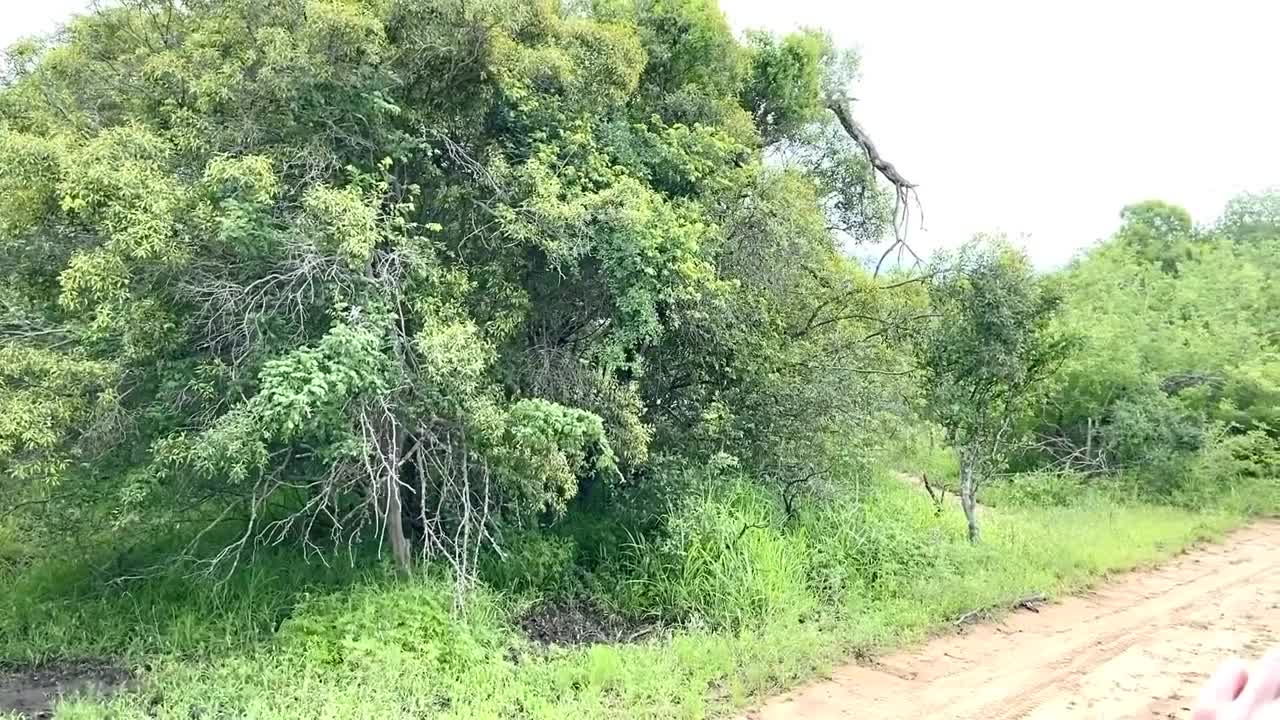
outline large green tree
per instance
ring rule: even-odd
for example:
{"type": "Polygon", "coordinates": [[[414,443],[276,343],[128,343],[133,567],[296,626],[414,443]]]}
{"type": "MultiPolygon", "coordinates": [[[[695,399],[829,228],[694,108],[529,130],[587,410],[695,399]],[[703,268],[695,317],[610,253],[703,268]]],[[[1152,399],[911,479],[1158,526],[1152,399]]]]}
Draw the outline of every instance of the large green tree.
{"type": "Polygon", "coordinates": [[[794,469],[817,458],[811,446],[870,415],[889,392],[864,374],[892,362],[882,331],[898,321],[869,277],[841,256],[842,243],[883,237],[893,215],[876,170],[905,191],[853,121],[843,95],[855,63],[818,33],[736,40],[715,4],[704,0],[579,3],[468,0],[128,0],[78,19],[52,39],[22,42],[9,53],[0,103],[0,465],[6,496],[58,513],[57,525],[106,530],[141,526],[237,533],[218,558],[235,558],[256,541],[292,539],[312,549],[382,537],[402,568],[414,552],[450,558],[467,575],[477,548],[507,524],[566,513],[583,486],[642,485],[674,457],[686,463],[724,454],[756,469],[794,469]]]}
{"type": "Polygon", "coordinates": [[[1276,436],[1279,419],[1274,409],[1280,396],[1280,365],[1277,361],[1279,294],[1276,290],[1280,234],[1275,198],[1265,193],[1232,199],[1217,224],[1195,228],[1185,210],[1155,201],[1128,207],[1122,215],[1124,222],[1113,238],[1089,252],[1060,274],[1066,300],[1056,323],[1084,343],[1054,380],[1048,402],[1035,427],[1041,441],[1037,461],[1095,473],[1127,472],[1141,479],[1141,487],[1158,497],[1167,498],[1191,475],[1187,463],[1210,448],[1216,437],[1249,433],[1276,436]]]}

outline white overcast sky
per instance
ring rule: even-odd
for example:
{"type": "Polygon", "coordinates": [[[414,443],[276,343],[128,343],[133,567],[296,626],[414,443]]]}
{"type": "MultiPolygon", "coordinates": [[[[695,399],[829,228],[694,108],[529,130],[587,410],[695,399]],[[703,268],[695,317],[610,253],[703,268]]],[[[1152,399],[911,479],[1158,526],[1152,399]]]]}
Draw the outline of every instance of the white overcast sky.
{"type": "MultiPolygon", "coordinates": [[[[735,29],[766,28],[782,32],[804,25],[828,29],[840,44],[860,49],[863,60],[856,112],[885,155],[919,188],[927,227],[913,229],[913,244],[922,250],[958,243],[978,231],[1001,231],[1022,240],[1040,266],[1052,267],[1113,230],[1123,204],[1156,197],[1186,206],[1198,220],[1211,222],[1229,196],[1280,184],[1280,2],[1269,0],[1078,0],[1052,3],[1021,0],[919,1],[721,0],[735,29]]],[[[0,0],[0,46],[28,33],[45,32],[86,4],[84,0],[0,0]]]]}

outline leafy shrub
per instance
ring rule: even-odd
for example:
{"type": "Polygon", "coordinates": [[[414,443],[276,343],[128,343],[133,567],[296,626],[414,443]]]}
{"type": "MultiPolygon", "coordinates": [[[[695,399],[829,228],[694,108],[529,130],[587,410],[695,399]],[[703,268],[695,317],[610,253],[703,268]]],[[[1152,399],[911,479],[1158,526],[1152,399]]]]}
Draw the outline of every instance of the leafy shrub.
{"type": "Polygon", "coordinates": [[[875,485],[871,497],[845,496],[812,510],[803,519],[803,531],[806,538],[808,580],[810,587],[827,602],[842,603],[852,594],[885,597],[902,591],[920,578],[930,576],[943,561],[937,518],[932,507],[897,484],[888,482],[875,485]]]}
{"type": "Polygon", "coordinates": [[[374,584],[359,586],[343,592],[304,599],[279,629],[277,641],[283,653],[297,658],[306,665],[364,672],[412,665],[427,673],[482,663],[501,648],[501,637],[481,623],[469,623],[451,611],[451,586],[446,582],[423,580],[388,587],[374,584]]]}
{"type": "Polygon", "coordinates": [[[1067,507],[1079,502],[1088,490],[1088,484],[1085,478],[1076,473],[1043,471],[1014,475],[990,486],[984,496],[984,501],[994,506],[1029,507],[1067,507]]]}
{"type": "Polygon", "coordinates": [[[742,481],[690,499],[672,514],[664,536],[656,540],[638,539],[630,548],[625,562],[630,580],[616,598],[623,609],[638,615],[655,615],[718,627],[741,628],[779,615],[798,618],[814,608],[815,600],[807,590],[805,548],[784,530],[781,510],[763,491],[742,481]]]}
{"type": "Polygon", "coordinates": [[[0,573],[14,570],[27,563],[32,554],[32,549],[24,542],[18,529],[15,525],[0,522],[0,573]]]}
{"type": "Polygon", "coordinates": [[[1204,442],[1203,421],[1189,412],[1173,398],[1156,391],[1121,399],[1111,409],[1111,419],[1102,429],[1103,449],[1110,462],[1121,467],[1139,467],[1150,468],[1158,490],[1161,483],[1159,478],[1170,473],[1181,459],[1198,450],[1204,442]]]}
{"type": "MultiPolygon", "coordinates": [[[[1187,461],[1184,472],[1174,480],[1170,500],[1176,505],[1194,509],[1212,507],[1234,492],[1244,481],[1259,478],[1273,478],[1280,467],[1280,453],[1274,439],[1259,430],[1234,435],[1220,426],[1212,429],[1208,440],[1200,450],[1187,461]]],[[[1254,482],[1248,485],[1258,487],[1254,482]]]]}
{"type": "Polygon", "coordinates": [[[781,617],[802,620],[825,606],[837,606],[867,598],[894,596],[948,566],[943,527],[932,505],[901,483],[883,480],[862,488],[838,487],[828,499],[802,507],[793,518],[786,518],[778,501],[759,487],[741,481],[705,494],[683,506],[671,517],[667,534],[658,540],[638,540],[629,550],[625,573],[630,579],[613,598],[626,611],[734,629],[781,617]]]}
{"type": "Polygon", "coordinates": [[[897,406],[900,361],[890,341],[916,312],[899,292],[866,292],[882,284],[842,247],[842,239],[876,240],[893,224],[888,197],[854,134],[829,111],[826,94],[849,84],[857,64],[819,31],[740,43],[715,2],[645,3],[635,8],[503,0],[462,5],[433,2],[180,3],[143,0],[99,7],[44,43],[27,44],[0,92],[0,321],[25,329],[0,347],[0,495],[41,500],[58,519],[47,527],[82,544],[86,527],[144,535],[223,511],[233,501],[250,524],[242,538],[336,552],[343,542],[389,538],[402,571],[411,563],[399,536],[379,531],[402,482],[435,498],[411,497],[422,523],[461,529],[462,542],[418,549],[469,558],[487,538],[567,513],[585,484],[653,478],[663,455],[694,467],[728,447],[751,473],[766,479],[780,466],[821,463],[821,439],[859,440],[847,430],[897,406]],[[264,507],[328,528],[303,540],[264,507]],[[165,73],[142,60],[152,47],[166,47],[165,73]],[[71,132],[83,112],[94,117],[94,133],[71,132]],[[775,164],[770,144],[782,142],[795,157],[775,164]],[[108,517],[65,522],[84,507],[108,517]],[[172,102],[187,112],[173,133],[172,102]]]}
{"type": "Polygon", "coordinates": [[[502,556],[487,552],[481,564],[480,578],[490,586],[520,595],[537,595],[546,594],[561,596],[570,594],[578,588],[581,582],[578,575],[577,546],[573,539],[544,532],[528,531],[507,537],[502,556]]]}

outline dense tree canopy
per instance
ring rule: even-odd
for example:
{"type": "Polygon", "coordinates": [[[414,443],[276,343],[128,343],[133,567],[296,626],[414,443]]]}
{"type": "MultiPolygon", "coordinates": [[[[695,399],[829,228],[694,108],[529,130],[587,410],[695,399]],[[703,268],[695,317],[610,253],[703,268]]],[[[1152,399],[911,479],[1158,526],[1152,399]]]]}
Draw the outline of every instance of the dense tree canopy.
{"type": "Polygon", "coordinates": [[[1280,357],[1277,353],[1280,256],[1280,223],[1265,208],[1276,206],[1276,196],[1266,193],[1231,200],[1218,223],[1196,228],[1184,210],[1162,203],[1145,203],[1125,209],[1116,237],[1076,261],[1062,273],[1066,300],[1059,324],[1083,339],[1083,345],[1059,375],[1038,429],[1042,439],[1037,463],[1047,457],[1076,469],[1111,472],[1125,470],[1140,473],[1148,490],[1164,496],[1195,475],[1188,466],[1225,439],[1249,440],[1239,453],[1261,462],[1280,430],[1276,410],[1280,395],[1280,357]]]}
{"type": "Polygon", "coordinates": [[[655,515],[690,485],[730,468],[767,487],[787,510],[883,442],[883,419],[923,407],[961,452],[971,508],[979,478],[1002,470],[1010,437],[1038,438],[1020,463],[1106,471],[1146,467],[1154,492],[1168,493],[1173,462],[1201,457],[1222,438],[1274,438],[1280,385],[1275,194],[1238,197],[1214,226],[1196,226],[1184,210],[1155,200],[1126,207],[1119,233],[1051,280],[1038,276],[1021,253],[1001,243],[938,259],[927,272],[884,279],[848,258],[848,246],[900,236],[914,187],[872,145],[849,100],[858,60],[818,32],[734,35],[711,0],[568,3],[510,0],[127,0],[77,19],[54,37],[20,42],[7,54],[0,103],[0,484],[32,531],[177,532],[200,557],[234,561],[257,542],[293,542],[318,553],[361,541],[389,547],[402,568],[417,554],[449,558],[467,578],[480,548],[510,529],[556,520],[601,500],[655,515]],[[1029,391],[1058,366],[1065,336],[1083,338],[1040,408],[1029,391]]]}
{"type": "Polygon", "coordinates": [[[462,563],[504,524],[565,513],[583,486],[643,487],[674,457],[750,465],[767,477],[824,462],[814,448],[872,416],[891,398],[889,385],[866,373],[900,368],[883,343],[901,320],[870,277],[842,257],[842,244],[882,238],[893,213],[866,154],[827,110],[827,97],[850,83],[856,60],[816,33],[736,39],[709,0],[574,4],[496,0],[131,0],[76,20],[57,37],[14,47],[0,94],[0,459],[7,494],[72,516],[81,527],[165,526],[210,517],[244,529],[229,558],[257,538],[300,538],[311,547],[384,534],[403,565],[411,544],[462,563]]]}

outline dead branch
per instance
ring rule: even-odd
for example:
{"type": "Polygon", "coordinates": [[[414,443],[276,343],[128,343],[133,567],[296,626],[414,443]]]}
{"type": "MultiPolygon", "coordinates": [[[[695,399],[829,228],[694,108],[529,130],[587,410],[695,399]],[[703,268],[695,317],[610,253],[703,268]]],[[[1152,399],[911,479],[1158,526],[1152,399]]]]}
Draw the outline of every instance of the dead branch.
{"type": "Polygon", "coordinates": [[[905,251],[919,264],[922,260],[906,242],[907,230],[910,220],[910,207],[913,200],[919,210],[920,206],[915,184],[907,180],[896,167],[882,156],[867,132],[854,118],[851,111],[852,99],[843,96],[829,98],[826,106],[833,112],[846,133],[862,150],[871,166],[893,185],[895,195],[894,226],[895,236],[894,241],[881,255],[874,270],[877,277],[885,260],[896,251],[901,255],[905,251]]]}
{"type": "Polygon", "coordinates": [[[935,514],[941,515],[945,498],[946,490],[945,486],[939,485],[936,493],[928,478],[927,473],[922,473],[922,479],[924,487],[935,507],[935,514]]]}
{"type": "Polygon", "coordinates": [[[1024,609],[1039,613],[1037,605],[1047,601],[1047,595],[1037,593],[1020,598],[1008,603],[1001,603],[971,610],[959,616],[952,624],[957,627],[973,623],[980,619],[991,619],[997,610],[1009,610],[1024,609]]]}
{"type": "Polygon", "coordinates": [[[1039,433],[1037,441],[1028,443],[1021,449],[1026,452],[1040,453],[1049,457],[1052,471],[1077,473],[1085,475],[1104,475],[1123,469],[1119,464],[1112,462],[1102,444],[1093,442],[1098,430],[1090,417],[1087,436],[1084,445],[1080,445],[1058,428],[1051,426],[1057,433],[1039,433]]]}
{"type": "Polygon", "coordinates": [[[852,116],[850,98],[831,98],[827,106],[835,115],[846,132],[863,150],[872,166],[900,191],[913,190],[917,186],[905,178],[892,163],[882,157],[867,132],[852,116]]]}
{"type": "Polygon", "coordinates": [[[782,492],[783,507],[785,518],[789,521],[794,518],[796,509],[795,505],[799,492],[810,485],[813,481],[826,475],[826,471],[822,469],[812,469],[803,476],[795,477],[783,483],[782,492]]]}
{"type": "Polygon", "coordinates": [[[10,516],[16,514],[26,508],[46,505],[58,502],[62,500],[74,497],[73,493],[63,493],[16,503],[7,507],[2,511],[0,511],[0,520],[4,520],[10,516]]]}

